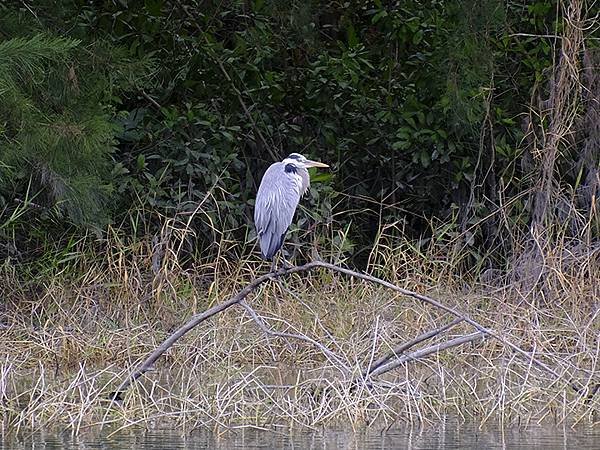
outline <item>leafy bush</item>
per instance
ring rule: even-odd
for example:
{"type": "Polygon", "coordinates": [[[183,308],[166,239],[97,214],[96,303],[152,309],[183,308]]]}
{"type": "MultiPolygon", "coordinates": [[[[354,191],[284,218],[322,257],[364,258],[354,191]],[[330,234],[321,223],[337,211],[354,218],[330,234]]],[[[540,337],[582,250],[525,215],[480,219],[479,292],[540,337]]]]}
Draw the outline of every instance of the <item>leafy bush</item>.
{"type": "Polygon", "coordinates": [[[298,223],[308,227],[313,220],[345,228],[351,223],[355,252],[370,245],[382,222],[404,221],[404,231],[417,236],[427,234],[433,217],[453,224],[453,236],[462,236],[477,258],[490,251],[502,255],[511,250],[497,230],[505,225],[495,213],[505,199],[514,199],[507,219],[515,229],[526,230],[530,220],[530,204],[520,198],[531,188],[535,170],[524,145],[525,113],[533,95],[542,95],[555,54],[548,35],[562,29],[556,0],[530,2],[460,1],[347,2],[338,5],[318,0],[285,3],[265,0],[218,3],[190,0],[177,1],[106,1],[98,2],[41,1],[33,9],[13,7],[3,20],[9,37],[0,44],[0,52],[28,44],[30,49],[0,66],[3,96],[9,99],[0,108],[5,125],[0,134],[4,176],[3,206],[15,209],[11,196],[25,201],[25,192],[61,215],[55,223],[104,224],[109,220],[131,224],[131,216],[141,214],[148,233],[155,232],[161,224],[154,217],[203,210],[192,223],[198,232],[200,248],[208,246],[215,227],[237,240],[247,237],[254,195],[264,169],[274,160],[296,150],[331,163],[334,172],[316,178],[328,198],[318,198],[314,217],[301,210],[298,223]],[[17,74],[27,74],[24,87],[17,82],[17,74]]]}

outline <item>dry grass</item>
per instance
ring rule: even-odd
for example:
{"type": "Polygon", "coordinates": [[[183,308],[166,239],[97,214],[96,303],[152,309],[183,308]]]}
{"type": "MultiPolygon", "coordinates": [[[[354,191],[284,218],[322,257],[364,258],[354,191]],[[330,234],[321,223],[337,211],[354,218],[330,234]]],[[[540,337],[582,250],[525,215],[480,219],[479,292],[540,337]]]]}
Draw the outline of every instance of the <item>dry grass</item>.
{"type": "MultiPolygon", "coordinates": [[[[354,428],[391,426],[395,421],[428,422],[449,414],[485,421],[551,421],[568,424],[597,423],[600,393],[587,402],[584,393],[577,394],[567,387],[571,376],[589,388],[600,379],[600,326],[598,253],[566,255],[564,247],[544,256],[544,278],[523,291],[521,284],[510,284],[507,277],[496,276],[485,285],[477,282],[480,274],[456,275],[459,255],[432,241],[429,248],[417,250],[413,243],[381,238],[370,256],[369,271],[403,287],[431,295],[455,307],[529,351],[565,377],[558,381],[493,340],[461,346],[405,365],[379,378],[371,387],[351,384],[349,380],[394,346],[454,319],[429,307],[385,289],[321,270],[265,284],[247,300],[274,330],[301,333],[315,339],[337,354],[352,371],[350,376],[309,343],[267,337],[241,308],[234,307],[199,326],[170,349],[157,367],[132,386],[121,404],[110,406],[106,398],[128,372],[189,316],[227,298],[268,267],[249,255],[234,262],[231,254],[251,254],[250,250],[222,240],[218,258],[182,269],[177,257],[190,230],[167,221],[161,242],[128,244],[114,231],[93,255],[76,250],[47,266],[52,268],[25,283],[12,267],[2,267],[4,307],[0,316],[0,408],[4,431],[16,432],[46,427],[66,428],[75,433],[104,424],[116,430],[134,426],[179,428],[186,431],[200,427],[312,428],[339,424],[354,428]]],[[[474,331],[462,323],[436,339],[441,341],[474,331]]],[[[89,242],[80,242],[80,248],[90,248],[89,242]]]]}

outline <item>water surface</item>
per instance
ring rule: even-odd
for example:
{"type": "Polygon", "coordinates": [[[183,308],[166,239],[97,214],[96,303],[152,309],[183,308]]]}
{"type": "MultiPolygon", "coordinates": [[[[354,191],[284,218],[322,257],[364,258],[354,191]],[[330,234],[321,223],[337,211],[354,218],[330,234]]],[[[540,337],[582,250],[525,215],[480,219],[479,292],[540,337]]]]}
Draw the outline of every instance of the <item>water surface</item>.
{"type": "Polygon", "coordinates": [[[481,429],[474,424],[451,422],[420,428],[397,427],[386,431],[372,431],[355,433],[345,430],[325,430],[321,432],[276,432],[246,428],[219,434],[204,430],[195,431],[187,434],[165,430],[120,432],[111,436],[106,432],[71,437],[70,433],[57,433],[37,432],[19,439],[0,437],[0,448],[20,450],[39,449],[100,449],[105,450],[128,449],[217,449],[222,450],[245,449],[360,449],[368,450],[395,449],[600,449],[600,427],[581,427],[574,429],[550,426],[530,426],[526,428],[512,427],[504,428],[488,425],[481,429]]]}

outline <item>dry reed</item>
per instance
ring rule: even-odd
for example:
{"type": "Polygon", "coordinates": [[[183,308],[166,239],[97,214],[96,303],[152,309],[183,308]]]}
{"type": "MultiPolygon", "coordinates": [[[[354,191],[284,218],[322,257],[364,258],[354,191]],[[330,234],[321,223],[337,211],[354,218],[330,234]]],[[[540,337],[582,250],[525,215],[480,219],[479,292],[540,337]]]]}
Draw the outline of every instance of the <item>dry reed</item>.
{"type": "MultiPolygon", "coordinates": [[[[393,291],[320,270],[264,284],[247,300],[271,331],[308,336],[329,349],[339,362],[308,342],[265,334],[241,306],[232,308],[202,324],[175,344],[118,404],[111,405],[108,397],[128,372],[190,316],[226,299],[268,268],[251,255],[250,249],[222,239],[218,259],[181,267],[178,256],[190,229],[167,220],[161,243],[128,243],[114,230],[104,242],[97,243],[97,254],[75,253],[39,279],[23,283],[11,268],[2,268],[5,304],[1,313],[0,408],[4,431],[17,432],[55,426],[77,433],[102,425],[118,431],[129,427],[174,427],[187,431],[201,427],[311,428],[342,424],[356,429],[370,426],[387,427],[398,421],[429,422],[448,414],[480,421],[548,421],[567,424],[596,423],[600,394],[587,398],[599,379],[600,325],[598,255],[590,252],[568,260],[558,251],[544,259],[547,274],[542,288],[523,291],[500,276],[487,284],[477,283],[478,275],[457,275],[454,262],[436,242],[415,252],[414,243],[388,238],[383,232],[372,252],[367,271],[404,287],[438,297],[531,353],[562,375],[557,380],[491,339],[474,342],[418,359],[407,358],[396,368],[369,384],[348,382],[400,344],[450,322],[453,318],[393,291]],[[587,389],[577,394],[568,388],[571,377],[587,389]]],[[[472,330],[461,322],[427,343],[432,345],[468,334],[472,330]]],[[[340,255],[337,248],[321,255],[340,255]]],[[[89,242],[81,242],[81,248],[90,248],[89,242]]]]}

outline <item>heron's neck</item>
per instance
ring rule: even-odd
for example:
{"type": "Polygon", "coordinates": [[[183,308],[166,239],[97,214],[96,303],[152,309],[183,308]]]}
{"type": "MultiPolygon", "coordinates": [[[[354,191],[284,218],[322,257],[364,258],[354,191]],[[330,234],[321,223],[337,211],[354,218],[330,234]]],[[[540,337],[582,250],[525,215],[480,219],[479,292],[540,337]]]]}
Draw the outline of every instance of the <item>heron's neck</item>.
{"type": "Polygon", "coordinates": [[[298,168],[297,173],[301,179],[301,186],[300,195],[304,195],[310,186],[310,179],[308,171],[306,168],[298,168]]]}

